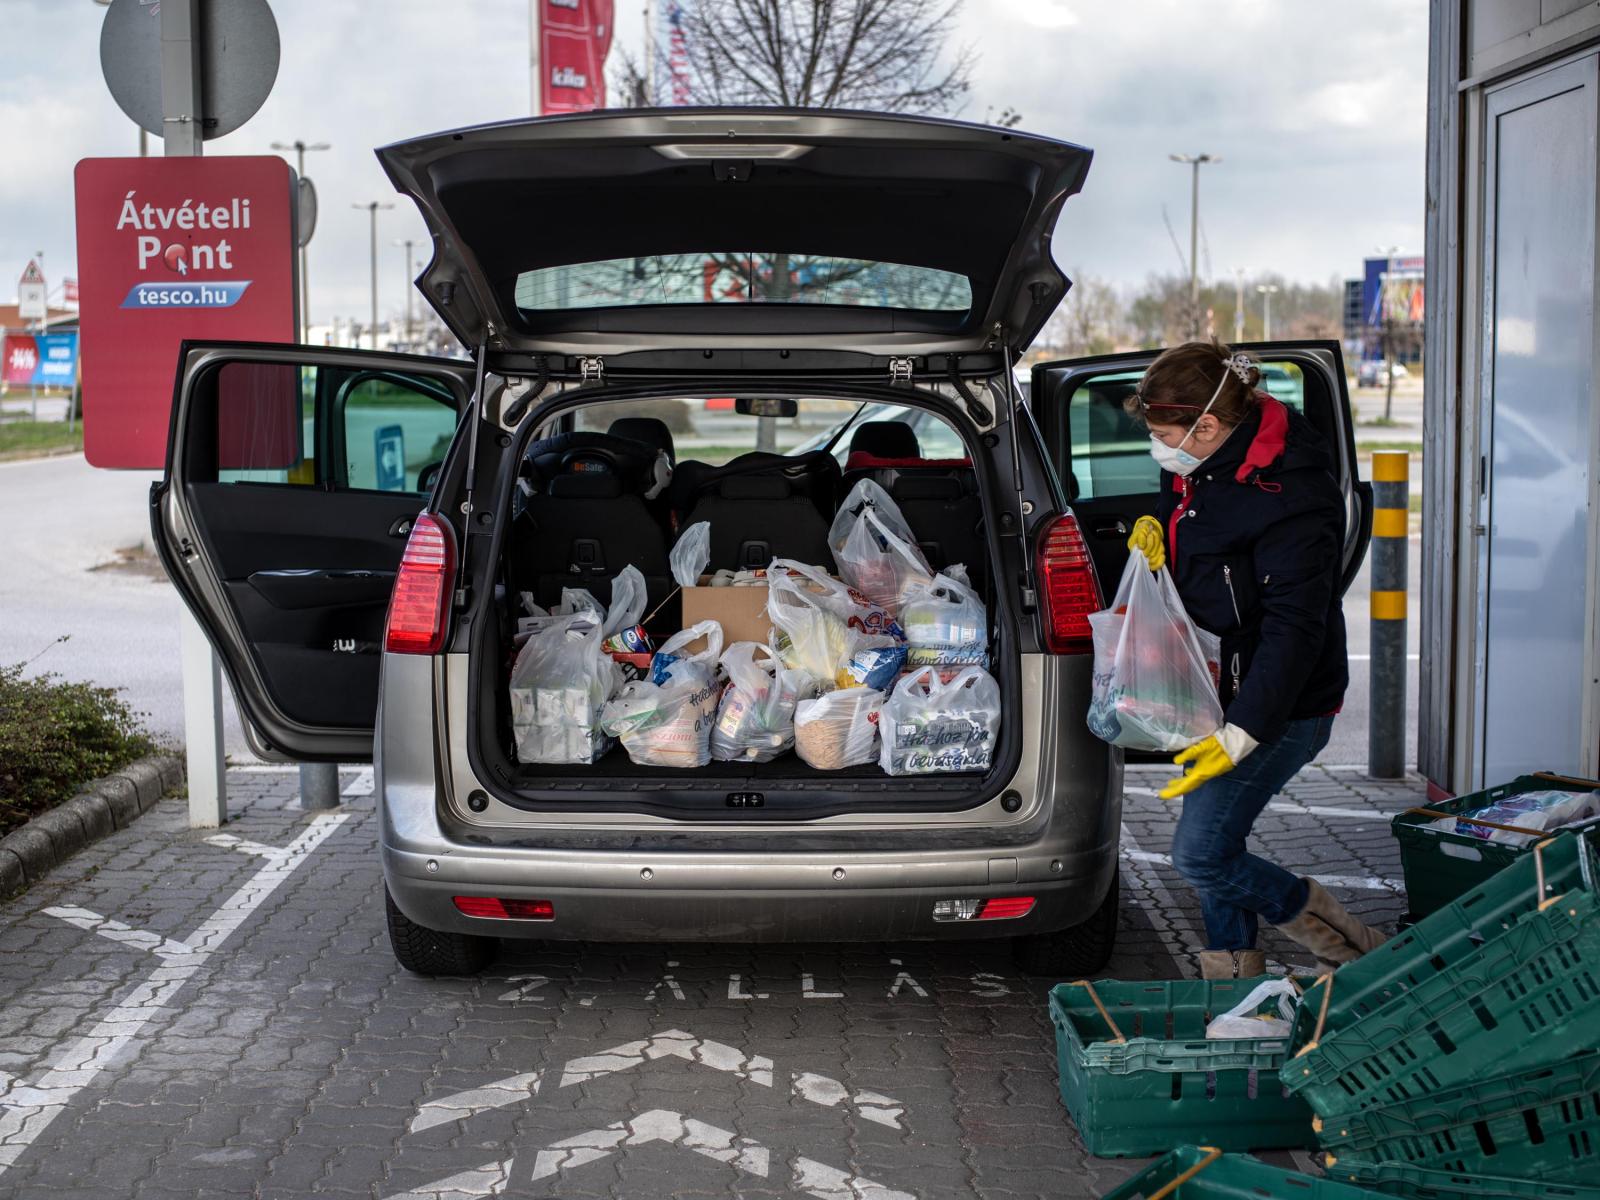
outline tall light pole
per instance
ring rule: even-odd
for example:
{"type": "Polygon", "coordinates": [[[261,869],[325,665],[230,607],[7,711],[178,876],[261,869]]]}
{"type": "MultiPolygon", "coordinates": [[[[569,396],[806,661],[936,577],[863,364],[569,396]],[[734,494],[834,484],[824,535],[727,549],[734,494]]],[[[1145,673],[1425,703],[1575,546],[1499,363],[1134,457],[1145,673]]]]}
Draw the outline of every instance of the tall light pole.
{"type": "Polygon", "coordinates": [[[1390,309],[1390,291],[1391,277],[1394,273],[1394,260],[1399,250],[1398,246],[1391,245],[1387,247],[1378,247],[1376,251],[1386,259],[1385,271],[1381,279],[1378,297],[1381,345],[1385,367],[1385,382],[1386,390],[1384,416],[1384,423],[1392,421],[1392,401],[1393,397],[1395,322],[1390,309]]]}
{"type": "Polygon", "coordinates": [[[392,245],[404,247],[406,254],[405,297],[405,335],[408,346],[413,340],[413,292],[414,288],[413,249],[416,242],[412,239],[395,239],[392,245]]]}
{"type": "Polygon", "coordinates": [[[1256,286],[1256,291],[1263,296],[1263,341],[1270,341],[1272,337],[1271,328],[1271,296],[1280,290],[1277,285],[1269,284],[1262,284],[1256,286]]]}
{"type": "MultiPolygon", "coordinates": [[[[299,337],[302,343],[308,342],[309,312],[309,298],[307,242],[302,241],[299,248],[299,265],[301,297],[300,308],[301,315],[299,337]]],[[[290,143],[273,142],[270,147],[275,151],[284,152],[292,149],[296,154],[296,165],[297,179],[305,179],[305,154],[309,151],[326,151],[332,147],[326,142],[310,143],[297,139],[290,143]]]]}
{"type": "Polygon", "coordinates": [[[368,211],[370,219],[371,306],[370,332],[374,351],[378,348],[378,277],[377,214],[380,209],[392,209],[394,204],[372,201],[364,204],[356,203],[351,207],[368,211]]]}
{"type": "Polygon", "coordinates": [[[1221,157],[1204,153],[1196,155],[1185,155],[1173,153],[1168,155],[1172,161],[1192,166],[1191,225],[1190,268],[1190,337],[1198,339],[1200,331],[1199,290],[1198,283],[1198,204],[1200,167],[1204,164],[1222,162],[1221,157]]]}

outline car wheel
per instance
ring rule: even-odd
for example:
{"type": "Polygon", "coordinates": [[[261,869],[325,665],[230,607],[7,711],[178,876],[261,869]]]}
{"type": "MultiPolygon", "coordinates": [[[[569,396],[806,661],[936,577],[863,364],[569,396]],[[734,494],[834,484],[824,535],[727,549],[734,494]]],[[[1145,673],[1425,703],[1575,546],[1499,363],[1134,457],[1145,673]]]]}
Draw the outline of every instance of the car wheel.
{"type": "Polygon", "coordinates": [[[1093,914],[1081,924],[1049,933],[1021,936],[1013,941],[1015,963],[1026,974],[1061,980],[1089,976],[1103,969],[1113,953],[1117,935],[1120,891],[1119,872],[1115,872],[1104,899],[1093,914]]]}
{"type": "Polygon", "coordinates": [[[385,887],[384,893],[387,927],[393,952],[400,965],[410,972],[426,976],[472,975],[478,973],[494,959],[497,948],[497,938],[432,930],[413,922],[400,911],[385,887]]]}

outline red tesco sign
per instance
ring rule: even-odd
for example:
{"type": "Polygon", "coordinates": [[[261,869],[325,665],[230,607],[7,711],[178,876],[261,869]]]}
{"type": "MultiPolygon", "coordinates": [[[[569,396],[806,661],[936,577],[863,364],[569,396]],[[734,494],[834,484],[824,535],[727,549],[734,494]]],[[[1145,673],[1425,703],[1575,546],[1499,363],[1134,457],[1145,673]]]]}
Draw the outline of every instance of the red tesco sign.
{"type": "Polygon", "coordinates": [[[293,343],[297,329],[293,192],[288,164],[276,156],[84,159],[75,171],[85,451],[94,467],[161,468],[164,464],[180,342],[186,339],[293,343]]]}
{"type": "Polygon", "coordinates": [[[547,115],[587,111],[605,107],[604,65],[612,39],[613,0],[537,0],[540,14],[541,46],[540,113],[547,115]]]}

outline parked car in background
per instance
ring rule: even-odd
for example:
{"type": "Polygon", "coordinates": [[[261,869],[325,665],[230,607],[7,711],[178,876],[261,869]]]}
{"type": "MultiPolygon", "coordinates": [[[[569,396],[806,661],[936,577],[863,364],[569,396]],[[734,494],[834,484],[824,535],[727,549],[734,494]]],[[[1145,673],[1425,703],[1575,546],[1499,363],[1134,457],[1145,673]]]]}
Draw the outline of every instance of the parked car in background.
{"type": "MultiPolygon", "coordinates": [[[[1361,387],[1381,387],[1388,385],[1390,371],[1383,360],[1368,360],[1361,363],[1358,369],[1357,385],[1361,387]]],[[[1405,365],[1397,362],[1393,364],[1393,377],[1397,382],[1409,377],[1409,372],[1405,365]]]]}

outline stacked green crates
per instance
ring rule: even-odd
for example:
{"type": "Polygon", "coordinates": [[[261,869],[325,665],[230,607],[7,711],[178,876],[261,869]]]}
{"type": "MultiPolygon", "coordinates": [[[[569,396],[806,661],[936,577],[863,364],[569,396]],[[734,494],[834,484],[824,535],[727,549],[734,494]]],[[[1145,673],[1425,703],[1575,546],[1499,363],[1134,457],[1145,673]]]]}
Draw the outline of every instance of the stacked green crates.
{"type": "Polygon", "coordinates": [[[1302,1100],[1286,1095],[1279,1073],[1288,1048],[1287,1038],[1206,1039],[1206,1025],[1244,1000],[1264,978],[1149,982],[1096,981],[1061,984],[1051,990],[1049,1006],[1056,1033],[1061,1097],[1090,1152],[1104,1157],[1138,1156],[1162,1153],[1184,1143],[1202,1143],[1228,1150],[1311,1146],[1311,1112],[1302,1100]]]}
{"type": "Polygon", "coordinates": [[[1291,1033],[1293,1054],[1283,1070],[1284,1083],[1314,1109],[1327,1169],[1341,1179],[1404,1195],[1467,1197],[1474,1193],[1444,1181],[1498,1176],[1502,1195],[1529,1194],[1506,1188],[1533,1180],[1567,1192],[1600,1179],[1600,900],[1593,852],[1584,838],[1568,832],[1539,843],[1488,881],[1308,990],[1291,1033]]]}
{"type": "MultiPolygon", "coordinates": [[[[1400,813],[1391,820],[1391,830],[1400,850],[1411,921],[1422,919],[1479,886],[1528,852],[1532,841],[1516,844],[1487,840],[1433,826],[1439,816],[1457,816],[1478,811],[1511,797],[1533,791],[1556,790],[1585,791],[1600,790],[1600,781],[1577,779],[1546,773],[1521,776],[1509,783],[1400,813]]],[[[1592,840],[1600,840],[1600,822],[1584,824],[1592,840]]]]}
{"type": "Polygon", "coordinates": [[[1317,1178],[1272,1167],[1246,1155],[1226,1154],[1212,1147],[1180,1146],[1105,1196],[1103,1200],[1148,1200],[1159,1195],[1164,1200],[1369,1200],[1379,1193],[1343,1182],[1317,1178]]]}

